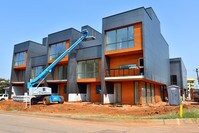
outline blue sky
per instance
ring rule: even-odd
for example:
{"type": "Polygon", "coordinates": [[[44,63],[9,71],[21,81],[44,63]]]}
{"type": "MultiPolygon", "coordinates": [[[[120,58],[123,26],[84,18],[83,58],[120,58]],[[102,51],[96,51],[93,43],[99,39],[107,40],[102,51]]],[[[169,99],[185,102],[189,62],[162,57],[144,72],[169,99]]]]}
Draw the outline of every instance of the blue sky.
{"type": "Polygon", "coordinates": [[[199,36],[198,32],[199,30],[199,7],[198,9],[199,1],[197,0],[167,0],[163,1],[151,0],[87,0],[83,1],[77,0],[70,1],[64,0],[36,0],[32,1],[22,0],[1,0],[0,9],[0,51],[1,55],[0,78],[10,79],[11,65],[13,50],[15,44],[29,40],[32,40],[41,43],[44,36],[45,38],[48,34],[68,28],[73,27],[79,30],[82,25],[89,25],[101,32],[102,22],[102,18],[108,16],[143,6],[153,8],[161,23],[161,31],[170,47],[170,57],[182,57],[188,73],[188,77],[196,77],[195,68],[199,66],[198,52],[199,36]]]}

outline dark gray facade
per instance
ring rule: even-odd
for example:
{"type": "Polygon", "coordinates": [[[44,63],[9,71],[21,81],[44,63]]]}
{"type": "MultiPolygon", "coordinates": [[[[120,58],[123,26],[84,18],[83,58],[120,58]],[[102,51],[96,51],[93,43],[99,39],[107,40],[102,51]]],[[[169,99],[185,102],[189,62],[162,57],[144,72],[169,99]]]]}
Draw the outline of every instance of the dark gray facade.
{"type": "MultiPolygon", "coordinates": [[[[11,77],[10,79],[12,86],[18,85],[23,86],[24,90],[24,92],[27,92],[26,83],[30,81],[31,76],[31,72],[32,66],[41,65],[39,64],[45,65],[46,63],[46,59],[42,59],[39,57],[46,54],[46,46],[32,41],[28,41],[21,43],[17,44],[14,46],[13,57],[11,71],[11,77]],[[14,62],[15,54],[18,53],[23,52],[26,51],[27,53],[25,61],[26,61],[25,68],[23,69],[15,69],[14,62]],[[22,78],[19,76],[23,76],[22,78]]],[[[12,87],[11,89],[10,87],[10,93],[11,91],[12,87]]],[[[45,56],[44,58],[46,58],[45,56]]]]}
{"type": "MultiPolygon", "coordinates": [[[[160,28],[160,23],[157,17],[152,8],[146,8],[143,7],[121,13],[111,16],[104,18],[103,17],[102,32],[103,36],[103,40],[105,40],[105,31],[112,29],[115,29],[124,26],[130,25],[135,23],[142,22],[142,30],[143,44],[144,72],[144,78],[158,82],[168,85],[170,80],[169,71],[170,73],[169,66],[169,47],[167,43],[161,33],[160,28]]],[[[108,60],[103,57],[105,56],[102,56],[102,62],[103,70],[107,69],[108,64],[108,60]]],[[[102,55],[104,55],[104,46],[106,45],[102,45],[102,55]]],[[[104,76],[102,76],[102,81],[104,78],[104,76]]]]}
{"type": "MultiPolygon", "coordinates": [[[[81,60],[86,60],[98,58],[101,58],[101,50],[102,38],[101,33],[100,33],[91,27],[87,25],[82,27],[82,31],[83,29],[87,29],[90,36],[95,36],[95,40],[93,40],[85,42],[80,43],[74,50],[69,53],[68,61],[67,66],[67,88],[67,93],[78,93],[78,87],[77,82],[75,82],[77,79],[77,69],[76,71],[77,66],[77,62],[81,60]]],[[[49,44],[47,46],[47,53],[49,50],[49,46],[53,44],[61,42],[66,41],[68,40],[70,45],[71,45],[76,41],[82,36],[81,32],[73,28],[72,28],[53,33],[48,35],[48,37],[43,39],[43,43],[49,44]]],[[[52,74],[54,74],[54,70],[49,76],[49,77],[53,77],[52,74]]]]}
{"type": "MultiPolygon", "coordinates": [[[[187,89],[187,71],[182,59],[180,58],[171,58],[170,61],[170,75],[176,75],[177,77],[177,83],[175,85],[179,86],[181,89],[187,89]]],[[[172,85],[173,85],[171,81],[170,83],[172,85]]]]}

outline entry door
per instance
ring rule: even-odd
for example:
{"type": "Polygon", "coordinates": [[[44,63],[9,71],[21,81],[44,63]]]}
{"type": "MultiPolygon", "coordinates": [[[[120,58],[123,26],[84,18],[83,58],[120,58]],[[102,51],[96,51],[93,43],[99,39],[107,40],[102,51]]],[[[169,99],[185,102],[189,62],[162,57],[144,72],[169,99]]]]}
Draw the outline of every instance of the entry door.
{"type": "Polygon", "coordinates": [[[87,84],[87,92],[86,101],[89,102],[91,101],[91,84],[87,84]]]}
{"type": "Polygon", "coordinates": [[[134,99],[135,97],[135,105],[138,105],[139,103],[139,95],[138,86],[138,82],[135,82],[134,86],[135,94],[134,92],[135,96],[134,99]]]}
{"type": "Polygon", "coordinates": [[[146,87],[144,82],[142,85],[142,104],[145,104],[146,102],[146,87]]]}
{"type": "Polygon", "coordinates": [[[121,103],[121,84],[119,83],[115,83],[114,86],[115,102],[116,103],[121,103]]]}

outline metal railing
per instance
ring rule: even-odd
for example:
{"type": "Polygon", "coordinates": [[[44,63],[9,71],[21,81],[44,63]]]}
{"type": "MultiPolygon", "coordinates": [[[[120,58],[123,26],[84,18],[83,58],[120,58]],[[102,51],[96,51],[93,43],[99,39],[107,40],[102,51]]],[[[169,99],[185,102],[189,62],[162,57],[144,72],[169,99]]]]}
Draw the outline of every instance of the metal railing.
{"type": "Polygon", "coordinates": [[[106,77],[110,77],[125,76],[136,76],[140,75],[139,69],[134,68],[136,69],[122,68],[117,68],[113,69],[106,69],[106,74],[105,72],[106,77]]]}

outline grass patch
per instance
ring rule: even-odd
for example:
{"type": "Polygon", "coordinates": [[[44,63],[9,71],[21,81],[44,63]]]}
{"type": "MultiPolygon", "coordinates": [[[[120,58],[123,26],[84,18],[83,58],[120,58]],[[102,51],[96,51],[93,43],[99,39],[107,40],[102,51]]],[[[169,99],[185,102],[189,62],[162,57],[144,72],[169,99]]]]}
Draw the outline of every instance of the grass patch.
{"type": "MultiPolygon", "coordinates": [[[[199,109],[195,108],[190,108],[192,109],[183,109],[183,117],[181,118],[199,118],[199,109]]],[[[178,112],[174,111],[175,112],[172,112],[168,114],[161,115],[157,115],[150,117],[153,119],[173,119],[180,118],[179,114],[179,110],[178,112]]]]}

